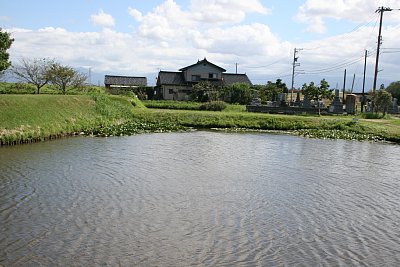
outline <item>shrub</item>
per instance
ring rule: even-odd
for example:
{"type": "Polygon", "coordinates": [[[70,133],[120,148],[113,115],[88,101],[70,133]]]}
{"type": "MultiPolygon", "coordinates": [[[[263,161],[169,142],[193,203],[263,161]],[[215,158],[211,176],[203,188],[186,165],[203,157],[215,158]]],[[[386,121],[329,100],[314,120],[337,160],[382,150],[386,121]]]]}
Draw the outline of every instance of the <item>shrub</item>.
{"type": "Polygon", "coordinates": [[[214,111],[220,111],[224,110],[227,106],[227,104],[225,102],[221,101],[210,101],[212,102],[208,102],[201,105],[199,109],[201,110],[214,111]]]}
{"type": "Polygon", "coordinates": [[[363,113],[362,116],[364,119],[380,119],[384,118],[384,114],[380,113],[363,113]]]}
{"type": "Polygon", "coordinates": [[[199,109],[201,104],[196,102],[184,101],[164,100],[146,100],[148,101],[143,101],[144,105],[148,108],[167,109],[171,109],[190,110],[197,110],[199,109]]]}

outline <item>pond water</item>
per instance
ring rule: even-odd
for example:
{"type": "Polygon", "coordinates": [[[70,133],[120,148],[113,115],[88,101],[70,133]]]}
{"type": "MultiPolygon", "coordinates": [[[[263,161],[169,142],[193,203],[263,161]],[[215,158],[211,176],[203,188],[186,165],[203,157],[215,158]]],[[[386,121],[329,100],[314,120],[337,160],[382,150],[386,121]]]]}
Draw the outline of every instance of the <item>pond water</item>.
{"type": "Polygon", "coordinates": [[[198,131],[187,133],[148,134],[127,137],[105,138],[80,137],[13,147],[0,147],[0,266],[239,266],[355,266],[400,266],[400,149],[398,145],[343,141],[331,141],[270,134],[244,134],[198,131]]]}

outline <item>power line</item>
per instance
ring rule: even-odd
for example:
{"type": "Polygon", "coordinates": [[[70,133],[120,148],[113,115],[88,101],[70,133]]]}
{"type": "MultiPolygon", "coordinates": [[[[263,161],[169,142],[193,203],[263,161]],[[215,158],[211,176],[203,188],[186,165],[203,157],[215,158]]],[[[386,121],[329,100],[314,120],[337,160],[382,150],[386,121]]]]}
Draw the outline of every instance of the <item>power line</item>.
{"type": "MultiPolygon", "coordinates": [[[[373,22],[375,19],[375,23],[373,28],[371,32],[372,33],[375,29],[378,22],[379,18],[380,17],[375,14],[373,14],[372,16],[371,14],[369,21],[364,23],[361,23],[355,27],[350,31],[343,34],[343,38],[348,39],[350,39],[353,33],[358,31],[359,30],[363,27],[367,26],[373,22]]],[[[310,50],[317,50],[323,47],[324,46],[320,45],[319,46],[308,48],[302,48],[306,51],[304,52],[308,52],[310,50]]]]}
{"type": "Polygon", "coordinates": [[[382,54],[389,54],[396,53],[400,53],[400,49],[399,51],[386,51],[380,53],[382,54]]]}
{"type": "MultiPolygon", "coordinates": [[[[283,62],[281,61],[287,58],[285,57],[286,58],[282,58],[271,63],[266,65],[260,66],[249,66],[246,68],[263,68],[271,66],[280,62],[283,62]]],[[[283,63],[286,64],[288,63],[283,63]]]]}
{"type": "Polygon", "coordinates": [[[361,61],[364,57],[364,56],[353,59],[352,59],[339,63],[335,64],[329,67],[319,69],[309,70],[308,71],[306,70],[305,69],[304,74],[317,74],[329,72],[337,70],[357,63],[361,61]]]}

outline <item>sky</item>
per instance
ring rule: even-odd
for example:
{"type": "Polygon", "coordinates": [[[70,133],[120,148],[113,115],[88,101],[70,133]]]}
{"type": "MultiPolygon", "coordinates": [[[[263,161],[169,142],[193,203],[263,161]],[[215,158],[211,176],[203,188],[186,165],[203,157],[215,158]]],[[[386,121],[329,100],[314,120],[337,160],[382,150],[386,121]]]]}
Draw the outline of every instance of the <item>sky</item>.
{"type": "Polygon", "coordinates": [[[294,49],[298,49],[294,81],[295,89],[312,81],[317,84],[325,78],[332,88],[343,89],[344,73],[346,68],[346,89],[356,92],[362,92],[365,49],[368,53],[365,91],[372,89],[379,25],[379,13],[375,12],[381,6],[393,8],[383,14],[382,43],[379,64],[378,87],[382,84],[388,86],[391,82],[400,80],[399,68],[400,56],[400,0],[332,0],[328,1],[314,0],[186,0],[75,0],[63,1],[37,0],[33,1],[17,0],[9,1],[1,0],[0,5],[0,27],[9,32],[15,40],[9,51],[12,63],[17,64],[23,58],[51,58],[90,75],[91,83],[103,85],[105,75],[146,76],[149,84],[154,86],[158,71],[177,71],[181,68],[191,65],[204,58],[230,72],[246,73],[253,84],[263,84],[280,78],[291,88],[294,49]]]}

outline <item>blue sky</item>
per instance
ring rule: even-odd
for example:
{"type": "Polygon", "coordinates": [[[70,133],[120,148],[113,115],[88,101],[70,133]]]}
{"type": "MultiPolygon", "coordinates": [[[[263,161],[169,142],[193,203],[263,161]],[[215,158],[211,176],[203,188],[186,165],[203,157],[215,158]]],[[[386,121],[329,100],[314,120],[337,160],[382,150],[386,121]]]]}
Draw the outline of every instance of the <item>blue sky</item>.
{"type": "MultiPolygon", "coordinates": [[[[371,51],[367,67],[367,89],[371,88],[374,63],[374,52],[376,48],[378,15],[374,11],[380,6],[400,8],[399,0],[335,0],[329,1],[309,0],[272,0],[268,1],[252,0],[245,1],[233,0],[153,0],[141,1],[137,0],[101,1],[90,0],[50,1],[44,0],[30,1],[14,0],[0,2],[0,26],[13,34],[15,41],[10,51],[12,63],[17,63],[22,58],[47,57],[56,59],[62,63],[84,71],[90,68],[93,76],[92,82],[102,84],[105,74],[112,74],[148,77],[149,84],[153,84],[159,69],[175,71],[204,57],[231,72],[235,72],[235,63],[239,64],[239,72],[246,72],[254,84],[262,84],[280,77],[289,85],[291,81],[291,65],[294,48],[304,48],[299,54],[300,67],[295,79],[295,86],[299,88],[303,82],[318,82],[325,77],[332,87],[342,87],[344,68],[349,73],[347,84],[351,85],[352,75],[356,74],[355,91],[361,91],[364,49],[371,51]]],[[[384,13],[383,41],[379,77],[378,84],[400,80],[397,67],[400,59],[400,10],[384,13]]]]}

